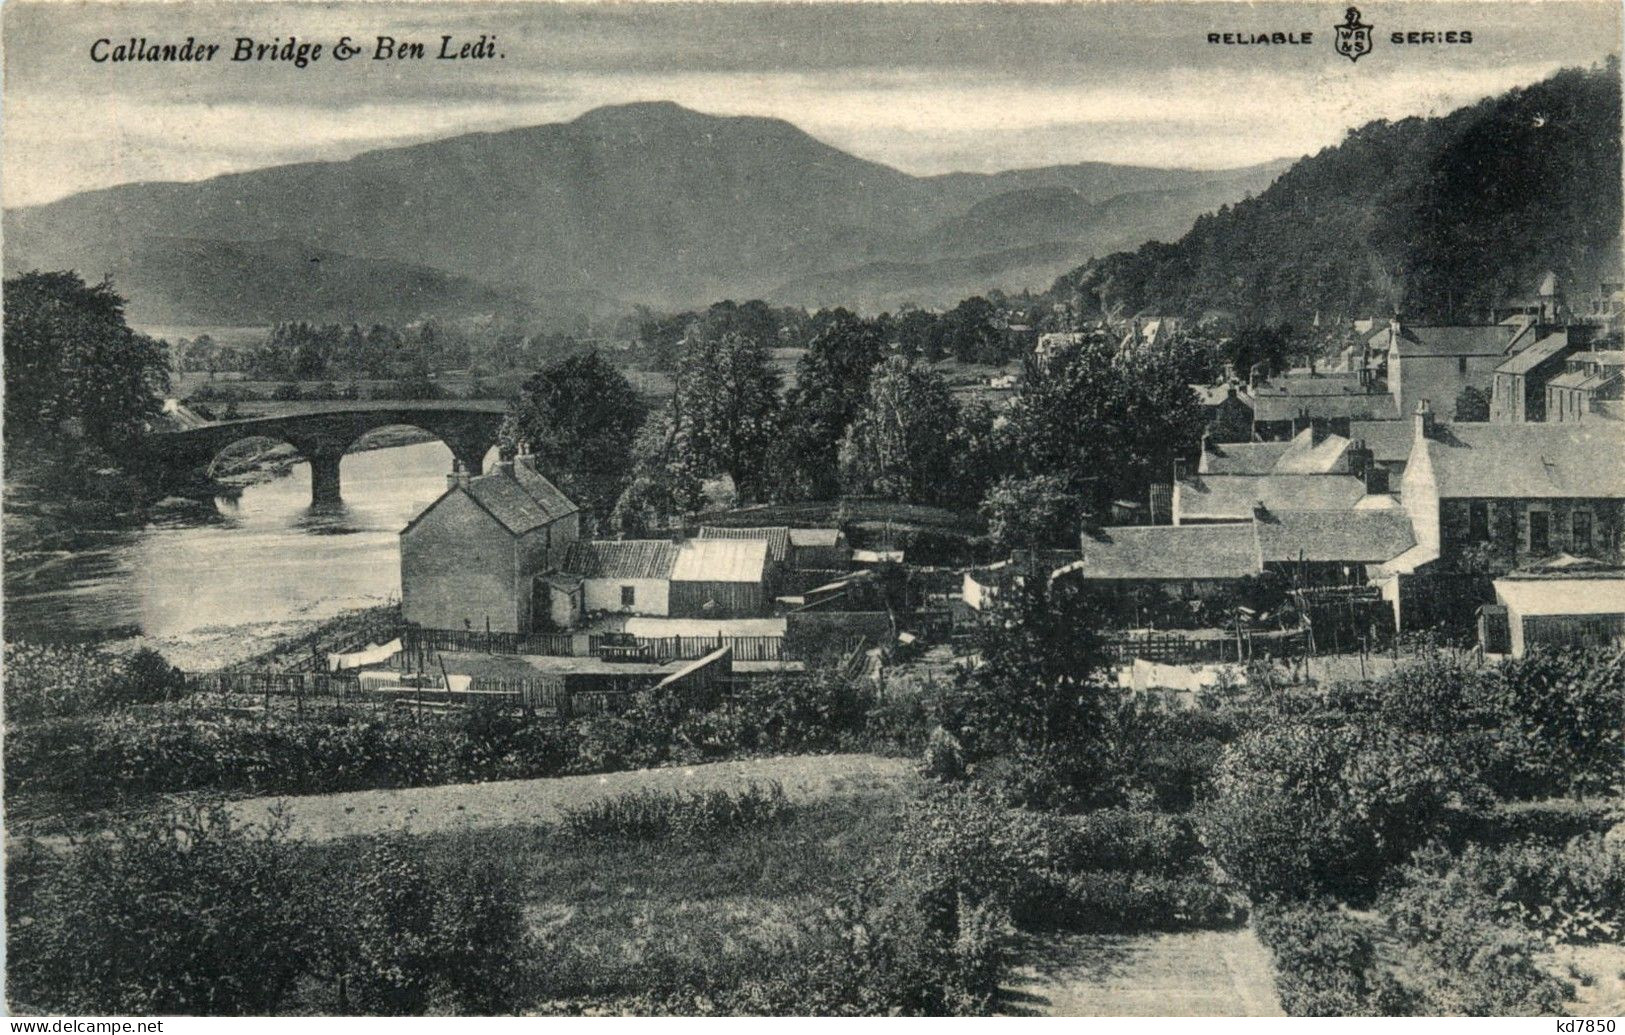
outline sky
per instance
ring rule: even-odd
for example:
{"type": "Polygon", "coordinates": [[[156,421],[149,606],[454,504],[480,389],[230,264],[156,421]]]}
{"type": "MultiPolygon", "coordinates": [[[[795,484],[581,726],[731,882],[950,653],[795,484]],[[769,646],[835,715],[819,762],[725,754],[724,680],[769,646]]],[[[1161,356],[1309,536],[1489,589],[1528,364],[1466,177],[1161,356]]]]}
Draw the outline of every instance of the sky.
{"type": "Polygon", "coordinates": [[[1089,160],[1185,168],[1224,168],[1313,153],[1369,120],[1442,113],[1570,66],[1592,66],[1620,48],[1621,4],[1591,1],[1367,3],[1360,8],[1377,37],[1372,51],[1354,63],[1334,52],[1332,26],[1343,20],[1346,4],[1190,2],[962,3],[286,3],[81,3],[64,0],[10,0],[3,5],[3,201],[10,208],[131,181],[187,180],[295,161],[344,159],[364,151],[441,137],[566,120],[600,105],[668,99],[708,113],[778,116],[849,152],[917,174],[996,170],[1089,160]],[[367,46],[380,34],[426,42],[434,54],[444,33],[471,42],[482,33],[495,37],[501,59],[453,61],[332,61],[331,46],[343,36],[367,46]],[[91,61],[94,41],[144,36],[151,42],[209,41],[223,44],[214,62],[185,65],[91,61]],[[288,63],[227,62],[236,36],[322,43],[327,53],[301,70],[288,63]],[[1309,46],[1214,45],[1208,33],[1314,32],[1309,46]],[[1392,45],[1391,31],[1471,31],[1472,44],[1392,45]]]}

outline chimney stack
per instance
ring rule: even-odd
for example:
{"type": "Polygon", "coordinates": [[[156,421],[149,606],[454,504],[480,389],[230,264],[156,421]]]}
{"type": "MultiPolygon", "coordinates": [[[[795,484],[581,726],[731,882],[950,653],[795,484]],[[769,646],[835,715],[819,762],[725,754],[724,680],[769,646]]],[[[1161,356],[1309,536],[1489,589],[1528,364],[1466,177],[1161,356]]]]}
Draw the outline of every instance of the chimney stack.
{"type": "Polygon", "coordinates": [[[1326,440],[1329,432],[1328,423],[1325,418],[1317,417],[1310,417],[1311,442],[1313,446],[1318,446],[1326,440]]]}
{"type": "Polygon", "coordinates": [[[467,489],[470,481],[470,474],[460,461],[454,461],[453,469],[447,476],[447,489],[453,489],[460,488],[467,489]]]}
{"type": "Polygon", "coordinates": [[[514,477],[514,458],[510,457],[500,459],[493,465],[493,473],[503,475],[505,475],[510,478],[514,477]]]}
{"type": "Polygon", "coordinates": [[[1413,419],[1415,436],[1418,440],[1434,438],[1435,433],[1435,419],[1429,400],[1424,398],[1418,403],[1413,419]]]}

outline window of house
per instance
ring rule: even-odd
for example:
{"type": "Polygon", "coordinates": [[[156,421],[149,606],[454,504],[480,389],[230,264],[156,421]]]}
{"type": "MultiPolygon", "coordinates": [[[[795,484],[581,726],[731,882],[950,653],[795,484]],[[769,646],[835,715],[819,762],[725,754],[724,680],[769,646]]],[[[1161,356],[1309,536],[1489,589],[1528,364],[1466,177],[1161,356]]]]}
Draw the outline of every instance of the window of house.
{"type": "Polygon", "coordinates": [[[1466,374],[1468,365],[1466,356],[1458,356],[1458,374],[1466,374]]]}
{"type": "Polygon", "coordinates": [[[635,586],[626,585],[620,588],[621,604],[624,607],[635,606],[635,586]]]}
{"type": "Polygon", "coordinates": [[[1588,552],[1592,549],[1593,537],[1593,516],[1590,511],[1579,510],[1574,512],[1571,519],[1572,523],[1572,540],[1574,550],[1582,552],[1588,552]]]}
{"type": "Polygon", "coordinates": [[[1528,514],[1528,553],[1539,555],[1548,553],[1550,548],[1550,514],[1544,510],[1530,510],[1528,514]]]}
{"type": "Polygon", "coordinates": [[[1487,501],[1474,501],[1469,504],[1469,539],[1474,542],[1486,542],[1490,539],[1489,522],[1489,509],[1487,501]]]}

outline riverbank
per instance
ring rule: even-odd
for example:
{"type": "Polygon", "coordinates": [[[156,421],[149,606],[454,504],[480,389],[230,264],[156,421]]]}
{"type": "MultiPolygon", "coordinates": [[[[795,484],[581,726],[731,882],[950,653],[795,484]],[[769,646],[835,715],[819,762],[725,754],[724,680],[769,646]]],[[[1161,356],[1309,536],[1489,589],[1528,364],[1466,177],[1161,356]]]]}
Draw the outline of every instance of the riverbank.
{"type": "Polygon", "coordinates": [[[259,622],[206,627],[175,636],[136,635],[106,640],[96,646],[113,655],[126,655],[144,648],[156,650],[172,665],[190,673],[230,669],[276,669],[307,668],[314,653],[328,654],[354,648],[359,643],[384,641],[394,636],[399,622],[399,602],[389,598],[360,606],[349,600],[325,601],[293,616],[259,622]]]}

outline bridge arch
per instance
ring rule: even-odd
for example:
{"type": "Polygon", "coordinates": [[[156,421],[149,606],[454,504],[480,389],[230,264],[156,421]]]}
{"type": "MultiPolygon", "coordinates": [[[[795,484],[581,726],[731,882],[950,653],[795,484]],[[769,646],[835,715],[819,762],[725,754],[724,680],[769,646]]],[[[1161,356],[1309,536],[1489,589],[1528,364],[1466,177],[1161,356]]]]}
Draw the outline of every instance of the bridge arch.
{"type": "Polygon", "coordinates": [[[212,478],[219,476],[223,462],[229,464],[235,458],[251,459],[263,454],[266,450],[280,446],[298,449],[286,438],[280,435],[256,432],[231,439],[219,446],[201,465],[205,473],[212,478]]]}
{"type": "Polygon", "coordinates": [[[153,436],[151,442],[158,458],[169,463],[190,464],[213,469],[224,452],[245,439],[265,439],[290,445],[311,465],[313,505],[333,505],[341,501],[340,464],[343,456],[366,435],[393,426],[413,427],[440,440],[450,449],[457,464],[474,474],[482,473],[486,455],[495,443],[504,417],[504,407],[475,402],[467,405],[401,402],[369,403],[266,415],[214,423],[153,436]]]}

